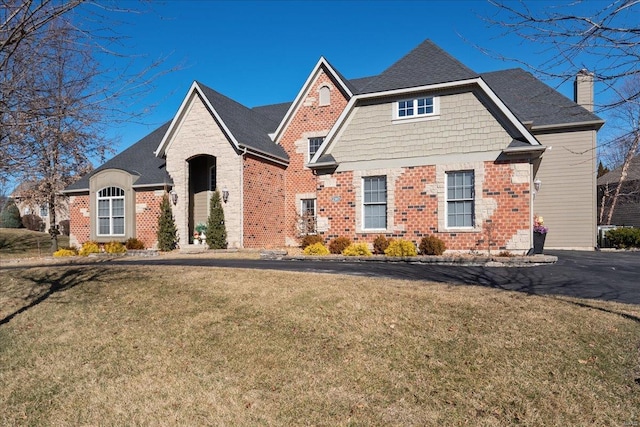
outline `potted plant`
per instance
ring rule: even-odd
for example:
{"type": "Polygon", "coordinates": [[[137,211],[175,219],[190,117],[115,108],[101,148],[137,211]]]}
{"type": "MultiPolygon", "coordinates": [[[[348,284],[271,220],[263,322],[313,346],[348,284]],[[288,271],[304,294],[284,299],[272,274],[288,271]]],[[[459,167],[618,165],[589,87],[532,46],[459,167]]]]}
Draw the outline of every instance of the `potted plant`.
{"type": "Polygon", "coordinates": [[[198,238],[201,243],[202,243],[203,245],[206,240],[207,225],[203,223],[198,223],[195,228],[194,239],[198,238]],[[197,237],[196,236],[197,233],[197,237]]]}
{"type": "Polygon", "coordinates": [[[193,244],[197,244],[196,245],[200,244],[200,240],[199,239],[200,233],[196,231],[194,231],[193,236],[193,244]]]}
{"type": "Polygon", "coordinates": [[[534,247],[533,254],[542,254],[546,237],[548,231],[548,227],[544,226],[544,221],[543,217],[536,214],[534,217],[534,226],[533,230],[534,232],[533,239],[534,247]]]}

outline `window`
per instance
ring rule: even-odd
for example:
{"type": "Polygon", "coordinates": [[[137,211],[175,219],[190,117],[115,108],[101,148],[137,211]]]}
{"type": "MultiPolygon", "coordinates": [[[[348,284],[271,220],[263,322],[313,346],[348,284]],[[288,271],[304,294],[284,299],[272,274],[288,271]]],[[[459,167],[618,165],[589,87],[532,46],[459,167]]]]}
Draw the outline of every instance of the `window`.
{"type": "Polygon", "coordinates": [[[215,165],[210,167],[209,172],[209,191],[215,191],[216,189],[217,182],[216,181],[216,167],[215,165]]]}
{"type": "Polygon", "coordinates": [[[396,114],[396,118],[405,118],[427,116],[434,116],[439,114],[438,107],[438,97],[425,97],[415,99],[398,101],[396,104],[397,105],[396,114]]]}
{"type": "Polygon", "coordinates": [[[316,199],[301,199],[301,232],[303,235],[312,234],[316,234],[316,199]]]}
{"type": "Polygon", "coordinates": [[[316,153],[322,144],[324,140],[324,137],[315,137],[309,139],[309,162],[311,159],[316,153]]]}
{"type": "Polygon", "coordinates": [[[387,205],[387,193],[386,176],[378,176],[374,177],[365,177],[363,180],[363,191],[364,225],[363,229],[386,229],[387,205]]]}
{"type": "Polygon", "coordinates": [[[473,227],[474,209],[474,171],[456,171],[447,173],[447,227],[473,227]]]}
{"type": "Polygon", "coordinates": [[[98,235],[118,235],[120,236],[125,234],[125,225],[124,212],[125,214],[124,191],[122,188],[114,187],[107,187],[99,191],[97,196],[98,218],[98,235]]]}
{"type": "Polygon", "coordinates": [[[44,217],[48,216],[48,206],[45,204],[44,204],[40,206],[40,217],[44,217]]]}
{"type": "Polygon", "coordinates": [[[322,86],[319,90],[319,106],[325,106],[330,105],[330,88],[327,86],[322,86]]]}

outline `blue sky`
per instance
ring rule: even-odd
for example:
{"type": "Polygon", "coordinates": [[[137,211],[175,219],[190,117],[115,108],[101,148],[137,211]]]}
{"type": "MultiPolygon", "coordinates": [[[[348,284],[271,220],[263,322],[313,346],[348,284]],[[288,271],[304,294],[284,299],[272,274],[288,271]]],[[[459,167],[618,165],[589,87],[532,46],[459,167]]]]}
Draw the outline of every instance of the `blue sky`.
{"type": "MultiPolygon", "coordinates": [[[[153,91],[147,98],[132,100],[132,108],[141,110],[157,104],[140,122],[111,128],[108,136],[121,138],[114,147],[118,153],[144,136],[174,115],[193,80],[198,80],[227,96],[249,107],[290,101],[294,99],[319,57],[323,56],[348,79],[378,74],[427,38],[434,42],[473,70],[480,72],[516,67],[519,63],[502,61],[482,53],[474,43],[503,55],[536,64],[542,62],[538,46],[524,43],[514,36],[504,35],[502,29],[489,26],[482,18],[496,14],[496,8],[484,0],[431,1],[206,1],[175,1],[151,2],[151,12],[125,17],[131,23],[116,30],[127,37],[125,53],[140,55],[139,64],[163,56],[170,55],[162,67],[168,68],[178,64],[180,68],[156,79],[153,91]]],[[[572,81],[557,87],[565,96],[572,97],[572,81]]],[[[529,4],[534,8],[550,6],[558,2],[536,1],[529,4]]],[[[591,1],[590,7],[607,2],[591,1]]],[[[560,82],[547,82],[556,87],[560,82]]]]}

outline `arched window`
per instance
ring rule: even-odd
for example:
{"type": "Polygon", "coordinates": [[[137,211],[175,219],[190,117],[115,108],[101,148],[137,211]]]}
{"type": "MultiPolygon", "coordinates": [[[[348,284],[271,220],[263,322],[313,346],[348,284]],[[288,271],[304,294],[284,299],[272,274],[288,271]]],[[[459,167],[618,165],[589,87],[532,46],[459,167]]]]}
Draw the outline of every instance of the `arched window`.
{"type": "Polygon", "coordinates": [[[319,90],[319,106],[325,106],[330,105],[330,88],[327,86],[322,86],[319,90]]]}
{"type": "Polygon", "coordinates": [[[124,197],[125,193],[123,189],[118,187],[107,187],[100,190],[97,194],[98,220],[98,236],[123,236],[125,233],[125,202],[124,197]]]}

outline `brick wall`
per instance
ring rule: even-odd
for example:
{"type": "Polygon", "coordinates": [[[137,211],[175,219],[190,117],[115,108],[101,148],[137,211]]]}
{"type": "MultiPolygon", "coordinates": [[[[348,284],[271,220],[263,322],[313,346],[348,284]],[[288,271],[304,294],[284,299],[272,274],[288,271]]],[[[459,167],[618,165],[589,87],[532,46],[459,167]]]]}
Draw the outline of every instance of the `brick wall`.
{"type": "MultiPolygon", "coordinates": [[[[432,234],[443,240],[448,249],[460,251],[476,250],[480,251],[503,250],[526,251],[530,246],[530,181],[527,174],[521,174],[529,169],[527,162],[515,168],[513,163],[483,162],[476,172],[476,179],[481,180],[476,187],[482,194],[475,194],[476,226],[470,231],[450,231],[444,228],[444,193],[446,185],[442,177],[438,178],[438,168],[434,166],[422,166],[401,168],[387,171],[394,179],[387,179],[388,227],[383,231],[362,232],[361,223],[361,189],[359,185],[361,173],[351,171],[339,172],[332,175],[320,177],[317,188],[318,200],[319,233],[328,241],[339,236],[346,236],[355,241],[371,242],[380,234],[390,237],[411,240],[417,244],[422,237],[432,234]]],[[[374,171],[373,175],[385,171],[374,171]]]]}
{"type": "Polygon", "coordinates": [[[282,214],[284,209],[284,182],[285,168],[265,161],[250,155],[244,155],[243,195],[244,229],[243,244],[244,248],[271,248],[284,246],[285,241],[284,218],[282,214]]]}
{"type": "Polygon", "coordinates": [[[157,233],[158,219],[160,215],[160,205],[165,190],[152,190],[150,191],[135,191],[136,238],[143,242],[147,248],[157,248],[157,233]]]}
{"type": "Polygon", "coordinates": [[[70,237],[70,246],[79,246],[90,239],[90,228],[89,205],[89,194],[85,194],[81,195],[69,196],[70,237]]]}
{"type": "Polygon", "coordinates": [[[324,137],[332,127],[346,106],[348,101],[338,88],[337,84],[322,70],[304,95],[303,103],[298,108],[279,142],[288,154],[290,159],[289,165],[286,171],[285,180],[284,224],[286,231],[286,244],[292,246],[297,245],[297,217],[300,207],[296,203],[296,195],[315,193],[316,185],[316,179],[311,170],[304,167],[308,160],[308,138],[313,137],[324,137]],[[319,89],[327,85],[330,89],[330,104],[325,106],[319,106],[319,89]]]}

